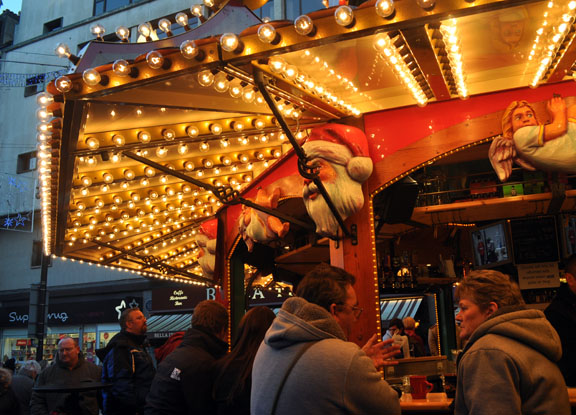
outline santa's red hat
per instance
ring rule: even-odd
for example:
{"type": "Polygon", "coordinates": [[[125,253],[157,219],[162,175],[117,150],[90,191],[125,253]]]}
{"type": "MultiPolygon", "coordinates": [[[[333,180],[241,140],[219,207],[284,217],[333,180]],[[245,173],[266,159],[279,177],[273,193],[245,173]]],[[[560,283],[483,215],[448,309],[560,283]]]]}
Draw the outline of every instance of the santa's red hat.
{"type": "Polygon", "coordinates": [[[340,165],[345,166],[350,177],[359,182],[363,182],[372,174],[373,164],[369,154],[367,140],[363,131],[355,127],[341,124],[326,124],[324,126],[313,128],[310,136],[303,147],[308,158],[314,158],[318,157],[340,165]]]}
{"type": "Polygon", "coordinates": [[[209,240],[210,239],[216,239],[217,235],[217,231],[218,221],[217,219],[211,219],[202,223],[200,227],[200,233],[207,236],[209,240]]]}

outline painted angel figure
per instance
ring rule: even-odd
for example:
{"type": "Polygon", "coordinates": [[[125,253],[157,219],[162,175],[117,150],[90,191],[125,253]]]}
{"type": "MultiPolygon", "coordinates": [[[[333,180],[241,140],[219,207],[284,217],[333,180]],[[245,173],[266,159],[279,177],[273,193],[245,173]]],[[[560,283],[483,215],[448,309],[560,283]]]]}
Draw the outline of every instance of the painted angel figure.
{"type": "Polygon", "coordinates": [[[576,106],[572,106],[567,109],[563,98],[555,96],[547,103],[546,107],[551,119],[551,123],[544,125],[538,123],[534,109],[527,101],[514,101],[508,106],[503,115],[502,122],[502,136],[495,138],[492,143],[489,150],[489,159],[500,180],[504,182],[510,177],[513,162],[528,170],[556,171],[570,173],[576,173],[576,106]]]}

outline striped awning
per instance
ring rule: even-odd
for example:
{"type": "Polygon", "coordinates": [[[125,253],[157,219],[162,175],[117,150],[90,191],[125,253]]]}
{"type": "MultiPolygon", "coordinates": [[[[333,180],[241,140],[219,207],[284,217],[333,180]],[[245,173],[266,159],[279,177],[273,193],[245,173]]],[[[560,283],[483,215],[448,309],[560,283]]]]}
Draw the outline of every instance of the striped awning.
{"type": "Polygon", "coordinates": [[[409,316],[414,317],[424,297],[420,297],[398,298],[399,297],[389,298],[381,298],[380,301],[381,321],[389,321],[395,318],[402,319],[409,316]]]}
{"type": "Polygon", "coordinates": [[[184,331],[190,328],[191,320],[191,314],[169,314],[165,315],[153,315],[147,319],[147,323],[148,329],[147,328],[148,337],[152,339],[166,338],[178,331],[184,331]]]}

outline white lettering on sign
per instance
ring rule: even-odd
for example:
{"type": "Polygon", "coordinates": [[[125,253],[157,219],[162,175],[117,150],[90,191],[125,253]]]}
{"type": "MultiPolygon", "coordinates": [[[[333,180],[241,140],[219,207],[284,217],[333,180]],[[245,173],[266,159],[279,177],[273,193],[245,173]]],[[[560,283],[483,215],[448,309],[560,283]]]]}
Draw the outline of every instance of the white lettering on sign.
{"type": "Polygon", "coordinates": [[[15,322],[17,321],[26,322],[29,320],[29,316],[28,314],[20,315],[16,312],[13,311],[8,314],[9,320],[9,322],[15,322]]]}
{"type": "Polygon", "coordinates": [[[556,262],[545,262],[547,263],[524,264],[517,264],[519,285],[520,289],[527,289],[550,288],[557,287],[560,285],[558,263],[556,262]]]}
{"type": "Polygon", "coordinates": [[[59,313],[49,313],[47,317],[49,321],[51,319],[55,320],[59,320],[62,322],[66,322],[68,319],[69,318],[66,312],[63,312],[59,313]]]}
{"type": "Polygon", "coordinates": [[[206,289],[206,299],[210,300],[214,300],[216,299],[215,295],[216,293],[216,289],[212,287],[206,289]]]}
{"type": "Polygon", "coordinates": [[[259,288],[255,288],[253,292],[253,294],[252,299],[254,300],[258,298],[260,299],[264,299],[265,298],[264,294],[259,288]]]}
{"type": "Polygon", "coordinates": [[[277,293],[277,298],[281,298],[282,296],[283,289],[280,287],[276,287],[275,290],[276,290],[278,294],[277,293]]]}

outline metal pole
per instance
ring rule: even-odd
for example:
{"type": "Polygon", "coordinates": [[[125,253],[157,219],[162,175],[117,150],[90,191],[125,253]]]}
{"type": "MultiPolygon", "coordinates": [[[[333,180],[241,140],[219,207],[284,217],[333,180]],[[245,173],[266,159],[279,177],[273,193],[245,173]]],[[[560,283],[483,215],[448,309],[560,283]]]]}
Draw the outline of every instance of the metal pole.
{"type": "Polygon", "coordinates": [[[48,268],[50,257],[43,254],[41,264],[41,275],[38,293],[36,327],[36,337],[38,341],[36,355],[36,360],[40,362],[43,358],[43,353],[45,333],[46,308],[47,290],[47,280],[48,268]]]}

